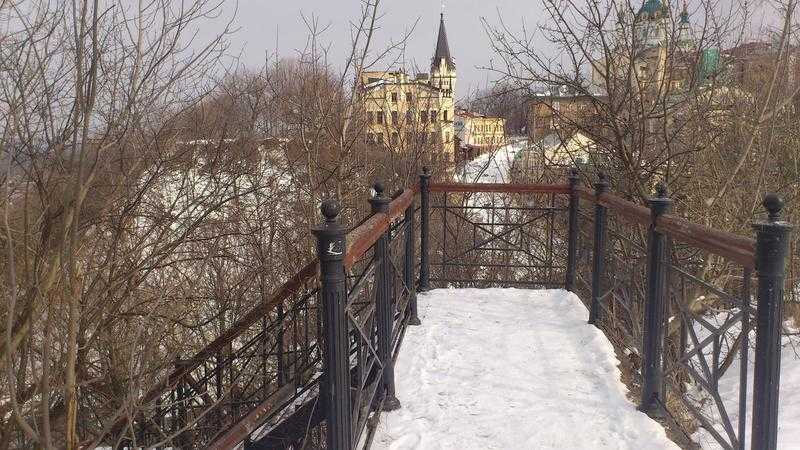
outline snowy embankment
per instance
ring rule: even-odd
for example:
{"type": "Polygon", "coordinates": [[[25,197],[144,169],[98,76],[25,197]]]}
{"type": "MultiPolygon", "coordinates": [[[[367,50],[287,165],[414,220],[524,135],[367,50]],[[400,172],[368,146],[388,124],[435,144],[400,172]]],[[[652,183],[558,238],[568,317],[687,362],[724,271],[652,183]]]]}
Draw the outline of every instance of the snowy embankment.
{"type": "Polygon", "coordinates": [[[622,383],[612,345],[598,329],[586,323],[586,309],[577,297],[563,290],[538,291],[510,289],[463,289],[459,290],[434,290],[419,297],[422,326],[409,328],[396,367],[397,395],[403,405],[400,410],[383,414],[373,444],[376,449],[645,449],[677,449],[659,424],[638,411],[626,397],[627,389],[622,383]]]}

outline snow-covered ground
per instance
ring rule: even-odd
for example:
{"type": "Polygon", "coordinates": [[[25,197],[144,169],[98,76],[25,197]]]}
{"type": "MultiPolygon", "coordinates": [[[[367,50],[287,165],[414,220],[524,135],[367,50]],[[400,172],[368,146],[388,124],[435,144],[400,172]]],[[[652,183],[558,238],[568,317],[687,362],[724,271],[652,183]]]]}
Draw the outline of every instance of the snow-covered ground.
{"type": "Polygon", "coordinates": [[[396,367],[397,394],[403,406],[400,410],[382,415],[372,447],[379,449],[649,449],[677,449],[659,424],[637,411],[626,395],[612,346],[600,331],[586,323],[587,311],[577,297],[563,290],[463,289],[459,290],[435,290],[419,296],[422,326],[409,328],[396,367]]]}
{"type": "Polygon", "coordinates": [[[475,183],[506,183],[510,182],[509,174],[515,158],[519,152],[525,149],[528,145],[528,139],[518,138],[509,138],[509,143],[492,152],[487,153],[480,155],[471,161],[465,164],[464,169],[456,175],[456,182],[475,183]]]}

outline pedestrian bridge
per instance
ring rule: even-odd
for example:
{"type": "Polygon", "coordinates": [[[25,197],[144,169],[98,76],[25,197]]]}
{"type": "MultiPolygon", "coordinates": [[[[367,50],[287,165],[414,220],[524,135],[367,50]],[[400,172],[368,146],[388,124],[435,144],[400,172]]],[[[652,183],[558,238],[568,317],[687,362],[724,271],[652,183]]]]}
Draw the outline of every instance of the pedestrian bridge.
{"type": "Polygon", "coordinates": [[[781,309],[789,224],[780,221],[782,201],[772,194],[765,198],[766,218],[754,225],[754,239],[693,224],[669,212],[673,205],[663,185],[643,206],[611,194],[604,175],[572,170],[565,184],[437,184],[425,170],[417,184],[389,197],[380,183],[374,186],[370,215],[352,229],[339,222],[339,206],[330,200],[322,205],[323,223],[314,230],[318,255],[241,319],[189,359],[180,361],[139,399],[143,414],[120,417],[95,443],[116,448],[244,449],[469,448],[693,448],[700,439],[711,448],[773,450],[777,448],[781,309]]]}
{"type": "Polygon", "coordinates": [[[662,426],[637,409],[621,379],[613,346],[601,331],[587,323],[587,309],[575,295],[562,290],[488,289],[436,289],[419,296],[419,315],[424,326],[409,329],[395,367],[397,396],[403,408],[381,415],[372,449],[506,449],[591,449],[640,450],[679,449],[668,439],[662,426]]]}

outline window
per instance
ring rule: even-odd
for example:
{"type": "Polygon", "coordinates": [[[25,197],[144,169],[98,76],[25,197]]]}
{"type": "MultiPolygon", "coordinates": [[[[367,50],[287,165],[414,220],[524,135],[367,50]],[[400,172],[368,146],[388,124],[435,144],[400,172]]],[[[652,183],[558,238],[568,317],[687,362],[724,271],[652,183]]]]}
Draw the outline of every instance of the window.
{"type": "Polygon", "coordinates": [[[392,110],[391,115],[392,124],[399,124],[398,113],[397,111],[393,111],[392,110]]]}
{"type": "Polygon", "coordinates": [[[443,119],[444,121],[448,121],[448,110],[443,110],[443,119]]]}
{"type": "Polygon", "coordinates": [[[383,111],[378,111],[377,114],[377,123],[379,124],[383,124],[384,122],[384,115],[383,111]]]}
{"type": "Polygon", "coordinates": [[[406,101],[410,102],[411,100],[412,102],[413,96],[411,92],[407,92],[405,93],[406,101]]]}
{"type": "Polygon", "coordinates": [[[379,133],[375,136],[377,136],[377,143],[379,144],[383,144],[384,140],[384,138],[383,133],[379,133]]]}
{"type": "Polygon", "coordinates": [[[428,119],[428,112],[426,111],[420,111],[420,121],[423,123],[427,123],[428,119]]]}
{"type": "Polygon", "coordinates": [[[391,92],[391,102],[393,103],[397,103],[398,99],[398,94],[393,92],[392,94],[391,92]]]}
{"type": "Polygon", "coordinates": [[[450,142],[450,136],[449,132],[445,132],[445,142],[450,142]]]}
{"type": "Polygon", "coordinates": [[[369,124],[375,123],[374,122],[374,117],[373,112],[369,111],[365,114],[367,114],[367,120],[369,124]]]}
{"type": "Polygon", "coordinates": [[[430,117],[431,123],[435,123],[437,121],[438,111],[434,110],[431,110],[430,113],[430,117]]]}

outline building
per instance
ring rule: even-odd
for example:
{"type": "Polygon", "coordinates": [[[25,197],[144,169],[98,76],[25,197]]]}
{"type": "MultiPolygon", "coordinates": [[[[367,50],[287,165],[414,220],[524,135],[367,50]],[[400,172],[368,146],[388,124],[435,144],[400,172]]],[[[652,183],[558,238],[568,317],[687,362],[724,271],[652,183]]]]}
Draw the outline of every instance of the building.
{"type": "Polygon", "coordinates": [[[457,80],[455,63],[450,53],[443,14],[441,14],[436,45],[429,73],[420,73],[413,77],[409,76],[404,70],[390,71],[371,71],[362,73],[360,81],[362,106],[364,110],[367,124],[366,138],[368,142],[400,150],[408,148],[427,148],[439,152],[450,161],[454,158],[454,94],[457,80]]]}
{"type": "Polygon", "coordinates": [[[454,123],[454,131],[458,148],[461,154],[457,156],[467,161],[480,154],[498,147],[505,143],[505,119],[497,117],[490,117],[480,114],[474,113],[464,110],[457,110],[454,123]]]}
{"type": "Polygon", "coordinates": [[[617,13],[616,39],[611,55],[593,64],[591,77],[594,88],[605,93],[608,85],[617,86],[626,83],[644,98],[675,95],[702,83],[716,74],[719,69],[719,48],[699,49],[690,20],[686,2],[678,16],[674,17],[668,2],[661,0],[645,0],[636,15],[625,9],[617,13]]]}
{"type": "Polygon", "coordinates": [[[596,109],[596,102],[602,101],[602,97],[576,94],[571,95],[562,89],[561,92],[550,95],[542,95],[533,97],[529,103],[528,123],[527,128],[529,137],[535,142],[548,135],[552,134],[571,135],[575,130],[591,128],[597,116],[596,109]]]}
{"type": "MultiPolygon", "coordinates": [[[[723,58],[726,63],[727,72],[736,86],[750,92],[757,92],[769,86],[775,69],[778,51],[777,45],[770,42],[749,42],[724,51],[723,58]]],[[[792,85],[800,81],[800,58],[798,58],[798,48],[790,47],[787,57],[788,69],[785,73],[785,83],[792,85]]]]}

